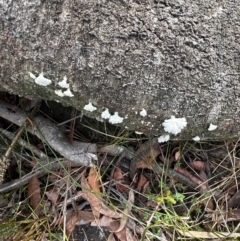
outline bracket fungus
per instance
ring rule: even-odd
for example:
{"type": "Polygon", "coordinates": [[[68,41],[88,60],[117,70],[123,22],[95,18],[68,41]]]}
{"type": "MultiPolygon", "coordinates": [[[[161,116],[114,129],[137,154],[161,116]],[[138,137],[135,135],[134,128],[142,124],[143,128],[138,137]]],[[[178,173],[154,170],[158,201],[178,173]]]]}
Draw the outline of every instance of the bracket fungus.
{"type": "Polygon", "coordinates": [[[92,112],[96,110],[97,108],[93,106],[91,102],[88,103],[90,104],[85,105],[83,109],[87,111],[92,112]]]}
{"type": "Polygon", "coordinates": [[[37,77],[33,74],[30,72],[29,73],[30,77],[34,79],[35,83],[42,86],[47,86],[51,84],[52,82],[51,80],[44,77],[43,74],[44,73],[40,73],[38,77],[37,77]]]}
{"type": "Polygon", "coordinates": [[[101,118],[104,119],[109,119],[111,115],[109,112],[108,108],[106,108],[101,114],[101,118]]]}
{"type": "Polygon", "coordinates": [[[170,139],[170,135],[168,134],[163,134],[165,135],[160,135],[162,136],[158,137],[158,143],[162,143],[166,142],[170,139]]]}
{"type": "Polygon", "coordinates": [[[123,118],[118,115],[118,112],[115,112],[114,115],[110,116],[109,121],[111,124],[115,124],[122,123],[124,118],[123,118]]]}
{"type": "Polygon", "coordinates": [[[208,131],[213,131],[213,130],[217,129],[217,125],[215,125],[211,123],[208,129],[208,131]]]}
{"type": "Polygon", "coordinates": [[[175,116],[171,116],[171,118],[164,121],[162,125],[164,126],[164,130],[169,133],[176,135],[181,132],[181,131],[185,126],[186,128],[187,123],[186,118],[175,118],[175,116]]]}

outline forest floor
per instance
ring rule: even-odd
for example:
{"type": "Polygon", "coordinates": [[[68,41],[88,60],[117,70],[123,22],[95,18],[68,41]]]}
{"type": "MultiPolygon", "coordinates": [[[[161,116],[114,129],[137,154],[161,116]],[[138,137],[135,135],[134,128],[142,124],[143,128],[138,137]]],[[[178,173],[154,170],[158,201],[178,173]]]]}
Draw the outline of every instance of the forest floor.
{"type": "Polygon", "coordinates": [[[53,113],[52,103],[43,101],[35,103],[3,93],[0,97],[0,182],[0,240],[26,241],[31,240],[47,241],[52,240],[113,240],[128,241],[159,240],[163,241],[180,240],[231,240],[240,238],[240,193],[238,189],[240,161],[240,140],[228,140],[219,142],[201,141],[170,141],[160,144],[157,137],[150,138],[101,123],[94,122],[84,117],[75,119],[78,114],[76,110],[70,108],[68,117],[53,113]]]}

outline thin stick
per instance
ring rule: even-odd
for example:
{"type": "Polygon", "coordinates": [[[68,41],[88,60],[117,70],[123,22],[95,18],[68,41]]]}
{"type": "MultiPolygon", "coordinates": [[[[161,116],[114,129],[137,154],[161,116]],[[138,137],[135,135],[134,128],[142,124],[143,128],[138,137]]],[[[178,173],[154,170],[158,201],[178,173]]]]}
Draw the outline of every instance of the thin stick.
{"type": "Polygon", "coordinates": [[[9,159],[8,159],[11,153],[13,148],[18,141],[19,138],[25,129],[29,122],[31,123],[30,119],[37,110],[39,107],[39,103],[41,102],[37,102],[33,109],[27,118],[12,141],[11,145],[8,148],[5,154],[0,159],[0,183],[2,183],[4,179],[4,175],[9,163],[9,159]]]}

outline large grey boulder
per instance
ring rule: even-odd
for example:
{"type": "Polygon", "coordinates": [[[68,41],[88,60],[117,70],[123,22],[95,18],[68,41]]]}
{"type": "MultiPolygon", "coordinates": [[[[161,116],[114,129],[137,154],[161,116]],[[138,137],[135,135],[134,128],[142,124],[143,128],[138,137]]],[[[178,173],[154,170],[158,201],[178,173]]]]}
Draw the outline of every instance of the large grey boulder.
{"type": "Polygon", "coordinates": [[[165,133],[162,123],[173,116],[177,118],[186,118],[187,126],[175,137],[189,139],[197,135],[201,138],[222,138],[238,136],[240,131],[239,119],[240,103],[239,67],[240,63],[240,1],[208,0],[201,1],[183,0],[110,1],[100,0],[40,0],[22,1],[0,0],[0,90],[2,90],[32,98],[60,101],[63,105],[74,106],[88,116],[100,119],[111,114],[109,121],[127,128],[151,135],[160,135],[165,133]],[[208,132],[209,124],[217,125],[217,129],[208,132]]]}

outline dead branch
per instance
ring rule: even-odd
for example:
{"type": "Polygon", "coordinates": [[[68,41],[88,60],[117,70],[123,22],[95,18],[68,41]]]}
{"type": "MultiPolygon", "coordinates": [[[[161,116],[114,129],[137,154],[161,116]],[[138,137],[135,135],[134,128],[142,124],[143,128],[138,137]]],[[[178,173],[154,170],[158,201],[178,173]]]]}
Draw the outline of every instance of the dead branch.
{"type": "MultiPolygon", "coordinates": [[[[27,129],[30,133],[34,134],[39,138],[49,144],[50,147],[64,157],[74,162],[78,163],[78,165],[87,166],[92,166],[92,160],[97,160],[97,156],[95,154],[97,151],[97,147],[95,144],[79,142],[80,141],[73,141],[73,143],[70,143],[64,134],[62,130],[49,120],[40,116],[33,117],[33,124],[34,124],[33,128],[28,127],[27,129]]],[[[16,114],[8,110],[14,106],[0,101],[0,117],[6,119],[19,126],[23,125],[26,119],[25,113],[19,108],[16,110],[16,114]]]]}

